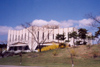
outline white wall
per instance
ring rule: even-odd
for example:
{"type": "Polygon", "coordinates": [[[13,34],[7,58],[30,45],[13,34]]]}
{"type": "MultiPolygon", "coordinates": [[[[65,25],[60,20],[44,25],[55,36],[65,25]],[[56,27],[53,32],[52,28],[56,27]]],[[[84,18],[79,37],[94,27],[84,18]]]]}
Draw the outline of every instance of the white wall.
{"type": "MultiPolygon", "coordinates": [[[[10,30],[8,31],[8,44],[7,44],[7,49],[9,49],[10,46],[12,46],[12,44],[18,42],[26,43],[29,46],[29,48],[35,50],[35,48],[37,47],[38,44],[34,41],[34,39],[32,35],[27,29],[23,29],[23,30],[10,30]],[[18,40],[18,38],[20,36],[20,40],[18,40]],[[17,40],[15,40],[16,39],[16,35],[17,35],[17,40]],[[26,34],[26,39],[25,39],[25,34],[26,34]],[[23,38],[22,38],[22,35],[23,35],[23,38]],[[15,37],[13,38],[13,36],[15,37]],[[13,39],[15,39],[13,40],[13,39]],[[22,39],[24,39],[22,40],[22,39]],[[10,41],[10,40],[12,40],[10,41]]],[[[39,41],[42,41],[43,39],[42,36],[43,36],[43,32],[44,32],[44,39],[46,39],[46,41],[45,42],[52,42],[52,41],[58,42],[58,40],[56,40],[56,36],[59,33],[59,34],[63,34],[63,31],[65,33],[65,37],[67,38],[65,40],[68,40],[68,31],[69,33],[74,31],[78,32],[78,29],[72,27],[69,27],[69,28],[59,28],[59,29],[54,29],[54,31],[52,29],[46,29],[44,28],[44,29],[40,27],[38,27],[42,29],[39,30],[39,41]],[[48,39],[48,32],[53,31],[49,34],[49,39],[48,39]],[[53,39],[53,34],[54,34],[54,39],[53,39]]],[[[73,38],[71,38],[69,39],[70,41],[69,43],[70,45],[73,45],[73,38]]],[[[38,28],[36,28],[37,31],[36,32],[38,32],[38,28]]],[[[29,27],[28,29],[31,29],[31,27],[29,27]]],[[[88,35],[93,35],[90,33],[88,35]]],[[[59,40],[59,42],[64,42],[59,40]]],[[[92,43],[92,41],[89,42],[92,43]]],[[[38,34],[38,33],[35,33],[38,34]]]]}

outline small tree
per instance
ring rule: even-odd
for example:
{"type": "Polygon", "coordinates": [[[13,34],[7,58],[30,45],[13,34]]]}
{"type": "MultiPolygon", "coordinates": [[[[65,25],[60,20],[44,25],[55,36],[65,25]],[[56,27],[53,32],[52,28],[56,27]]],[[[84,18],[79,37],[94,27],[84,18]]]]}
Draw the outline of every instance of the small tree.
{"type": "Polygon", "coordinates": [[[76,41],[76,45],[81,45],[81,42],[83,41],[78,40],[80,41],[76,41]]]}
{"type": "Polygon", "coordinates": [[[87,30],[83,28],[81,28],[78,30],[79,34],[78,33],[79,38],[80,38],[84,40],[83,43],[85,43],[86,36],[87,32],[87,30]]]}
{"type": "Polygon", "coordinates": [[[4,57],[4,53],[3,52],[5,49],[7,45],[7,41],[0,41],[0,51],[2,58],[4,57]]]}
{"type": "Polygon", "coordinates": [[[94,38],[95,42],[96,40],[98,45],[100,42],[100,36],[99,38],[100,34],[100,19],[98,15],[94,15],[91,13],[89,14],[88,14],[85,16],[93,21],[94,22],[92,22],[88,25],[91,26],[93,32],[95,33],[94,37],[95,36],[94,38]],[[95,31],[93,31],[93,30],[94,30],[95,31]]]}
{"type": "MultiPolygon", "coordinates": [[[[38,44],[39,50],[41,52],[41,43],[43,45],[47,39],[47,38],[49,38],[49,35],[51,34],[52,31],[60,26],[57,25],[44,25],[44,26],[36,26],[36,25],[32,25],[31,23],[22,24],[22,27],[23,27],[28,30],[29,33],[31,33],[32,37],[33,40],[32,40],[32,43],[33,43],[33,41],[36,42],[38,44]],[[39,33],[41,31],[43,32],[42,39],[39,39],[39,33]],[[44,35],[44,33],[47,33],[47,34],[44,35]],[[47,32],[48,32],[48,33],[47,32]]],[[[32,44],[33,45],[33,44],[32,44]]],[[[32,49],[31,49],[32,50],[32,49]]]]}
{"type": "Polygon", "coordinates": [[[70,49],[70,48],[67,47],[67,49],[71,57],[72,67],[74,67],[74,65],[73,54],[70,49]]]}
{"type": "Polygon", "coordinates": [[[75,39],[77,39],[77,35],[78,36],[76,31],[71,32],[73,33],[69,33],[69,38],[73,38],[73,42],[75,46],[75,39]]]}
{"type": "Polygon", "coordinates": [[[57,34],[56,37],[57,41],[58,39],[58,44],[59,42],[59,40],[63,40],[63,42],[66,38],[64,33],[62,34],[57,34]]]}
{"type": "Polygon", "coordinates": [[[99,29],[95,32],[95,38],[98,38],[97,44],[98,43],[100,43],[100,36],[99,38],[100,35],[100,27],[96,27],[99,29]]]}

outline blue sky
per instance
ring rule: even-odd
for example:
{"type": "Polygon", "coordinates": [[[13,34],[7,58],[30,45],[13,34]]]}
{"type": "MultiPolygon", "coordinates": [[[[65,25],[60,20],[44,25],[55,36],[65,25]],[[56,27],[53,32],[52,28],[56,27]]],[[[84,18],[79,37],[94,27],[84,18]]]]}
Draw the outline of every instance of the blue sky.
{"type": "Polygon", "coordinates": [[[85,15],[89,13],[93,13],[95,15],[100,15],[100,0],[0,0],[0,40],[7,40],[7,33],[9,29],[21,29],[20,25],[23,23],[23,24],[27,22],[32,22],[34,24],[38,24],[42,25],[40,24],[54,23],[56,24],[57,23],[61,25],[63,27],[78,27],[76,28],[85,27],[86,29],[88,23],[92,22],[92,20],[85,17],[85,15]]]}

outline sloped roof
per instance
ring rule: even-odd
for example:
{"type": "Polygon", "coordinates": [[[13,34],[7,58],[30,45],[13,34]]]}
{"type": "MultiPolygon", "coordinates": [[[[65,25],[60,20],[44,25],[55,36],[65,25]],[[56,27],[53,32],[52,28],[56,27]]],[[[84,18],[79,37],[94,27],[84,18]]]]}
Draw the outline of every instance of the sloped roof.
{"type": "Polygon", "coordinates": [[[17,42],[10,45],[11,46],[25,46],[29,44],[21,42],[17,42]]]}

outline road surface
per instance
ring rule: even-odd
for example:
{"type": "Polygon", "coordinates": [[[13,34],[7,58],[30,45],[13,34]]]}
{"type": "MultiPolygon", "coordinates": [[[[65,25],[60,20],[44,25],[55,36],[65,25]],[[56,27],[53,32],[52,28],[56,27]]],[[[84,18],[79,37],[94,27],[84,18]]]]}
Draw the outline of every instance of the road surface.
{"type": "Polygon", "coordinates": [[[41,66],[19,66],[7,65],[0,65],[0,67],[43,67],[41,66]]]}

